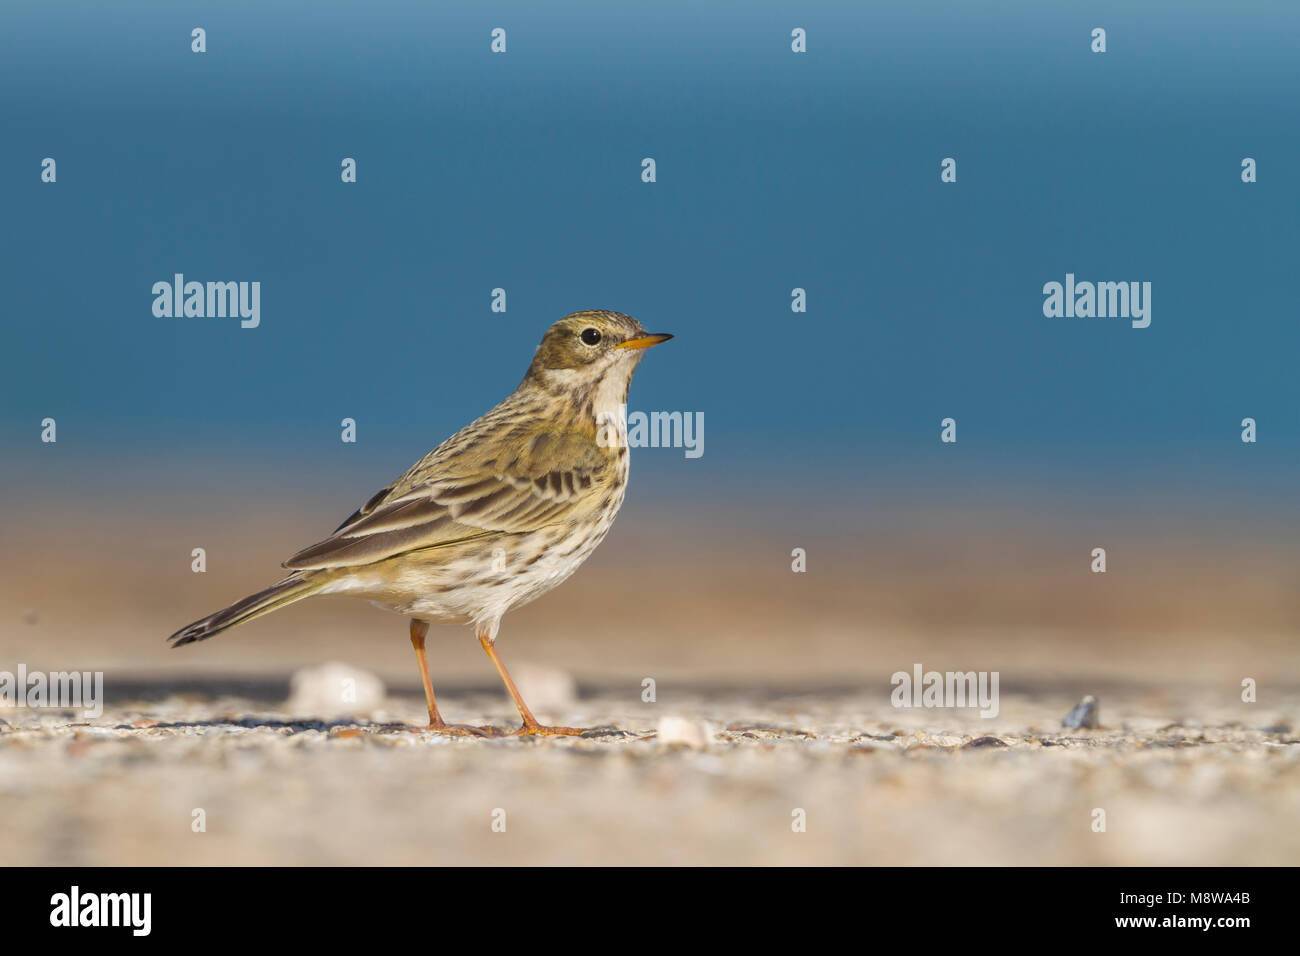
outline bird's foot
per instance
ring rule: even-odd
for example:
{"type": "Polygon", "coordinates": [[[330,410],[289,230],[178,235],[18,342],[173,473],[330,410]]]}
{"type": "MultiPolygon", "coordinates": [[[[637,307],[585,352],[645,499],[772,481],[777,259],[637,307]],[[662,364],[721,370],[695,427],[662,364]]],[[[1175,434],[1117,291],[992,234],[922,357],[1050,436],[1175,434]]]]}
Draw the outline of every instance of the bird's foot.
{"type": "Polygon", "coordinates": [[[588,731],[583,728],[576,728],[564,726],[549,726],[534,722],[527,722],[511,735],[515,737],[534,736],[580,736],[588,731]]]}

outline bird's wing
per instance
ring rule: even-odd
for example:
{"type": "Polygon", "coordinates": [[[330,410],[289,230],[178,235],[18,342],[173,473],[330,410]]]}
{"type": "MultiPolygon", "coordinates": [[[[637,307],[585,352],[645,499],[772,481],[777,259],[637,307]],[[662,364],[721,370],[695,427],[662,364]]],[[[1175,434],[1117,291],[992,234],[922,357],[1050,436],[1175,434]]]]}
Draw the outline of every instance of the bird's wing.
{"type": "Polygon", "coordinates": [[[607,496],[601,493],[615,480],[616,468],[614,449],[598,446],[593,430],[558,428],[526,436],[511,428],[474,433],[468,429],[444,443],[401,478],[373,497],[326,539],[295,554],[283,566],[292,569],[334,568],[369,564],[412,551],[423,551],[530,531],[546,525],[574,520],[596,512],[607,496]]]}

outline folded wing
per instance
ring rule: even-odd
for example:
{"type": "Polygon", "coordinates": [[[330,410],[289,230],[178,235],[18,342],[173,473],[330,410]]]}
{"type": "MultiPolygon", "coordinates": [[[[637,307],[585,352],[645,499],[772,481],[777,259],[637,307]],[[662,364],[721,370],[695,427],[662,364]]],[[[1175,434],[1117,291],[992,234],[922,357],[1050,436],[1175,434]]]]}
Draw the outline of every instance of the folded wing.
{"type": "Polygon", "coordinates": [[[524,533],[547,525],[578,520],[600,509],[615,472],[615,450],[598,446],[594,433],[583,429],[556,429],[527,436],[512,428],[477,430],[473,424],[440,446],[355,512],[331,536],[293,555],[283,566],[297,570],[347,567],[373,563],[411,552],[433,550],[524,533]]]}

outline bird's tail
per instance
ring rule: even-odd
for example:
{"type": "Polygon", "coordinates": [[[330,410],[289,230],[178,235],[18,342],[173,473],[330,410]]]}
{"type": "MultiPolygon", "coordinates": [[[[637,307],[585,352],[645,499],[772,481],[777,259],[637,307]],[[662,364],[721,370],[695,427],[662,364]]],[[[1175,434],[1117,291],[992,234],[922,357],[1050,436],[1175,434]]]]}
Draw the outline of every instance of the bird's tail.
{"type": "Polygon", "coordinates": [[[210,638],[232,627],[246,622],[316,593],[326,583],[326,577],[312,572],[296,572],[271,586],[191,624],[176,632],[167,639],[173,648],[210,638]]]}

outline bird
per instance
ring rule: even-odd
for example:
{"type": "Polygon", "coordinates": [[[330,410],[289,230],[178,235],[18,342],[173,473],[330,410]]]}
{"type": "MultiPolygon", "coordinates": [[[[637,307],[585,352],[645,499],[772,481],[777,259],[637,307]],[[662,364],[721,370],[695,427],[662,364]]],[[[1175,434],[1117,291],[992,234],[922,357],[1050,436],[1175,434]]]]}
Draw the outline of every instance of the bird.
{"type": "Polygon", "coordinates": [[[329,536],[283,561],[287,577],[175,632],[167,640],[173,648],[196,643],[308,597],[339,594],[358,597],[407,617],[428,710],[428,730],[451,735],[491,735],[491,729],[446,723],[438,708],[424,649],[431,621],[468,623],[496,669],[523,720],[517,736],[578,735],[584,729],[540,724],[526,704],[495,649],[504,614],[548,592],[570,577],[607,535],[624,500],[630,470],[625,409],[632,376],[647,350],[674,337],[666,333],[649,333],[635,318],[609,310],[584,310],[564,316],[545,332],[520,385],[503,401],[441,443],[344,520],[329,536]]]}

